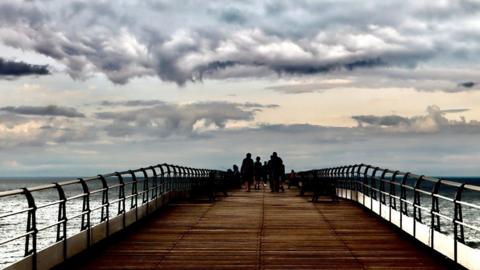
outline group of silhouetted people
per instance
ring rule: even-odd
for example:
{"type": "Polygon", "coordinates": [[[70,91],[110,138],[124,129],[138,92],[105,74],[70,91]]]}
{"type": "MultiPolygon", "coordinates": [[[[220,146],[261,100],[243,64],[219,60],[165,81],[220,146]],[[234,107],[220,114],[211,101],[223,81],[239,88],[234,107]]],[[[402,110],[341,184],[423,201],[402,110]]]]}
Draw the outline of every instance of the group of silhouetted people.
{"type": "Polygon", "coordinates": [[[266,160],[262,165],[261,159],[258,155],[254,162],[251,155],[252,154],[247,153],[245,158],[243,159],[240,171],[238,171],[238,168],[235,164],[231,173],[234,180],[241,180],[245,191],[250,192],[252,184],[255,190],[260,190],[262,186],[267,186],[268,182],[270,186],[271,192],[275,192],[284,191],[283,183],[285,172],[285,167],[281,158],[277,154],[276,152],[273,152],[268,163],[266,160]]]}

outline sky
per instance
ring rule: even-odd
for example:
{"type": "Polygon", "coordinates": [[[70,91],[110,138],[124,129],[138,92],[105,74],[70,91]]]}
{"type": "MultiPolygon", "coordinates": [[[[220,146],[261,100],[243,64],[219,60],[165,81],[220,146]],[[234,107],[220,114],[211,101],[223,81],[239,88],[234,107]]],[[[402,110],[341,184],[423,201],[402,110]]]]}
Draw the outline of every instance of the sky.
{"type": "Polygon", "coordinates": [[[364,163],[382,167],[438,176],[480,176],[480,4],[479,0],[435,1],[393,0],[379,1],[327,0],[323,1],[241,0],[236,1],[98,0],[10,0],[0,2],[0,176],[84,176],[152,165],[166,162],[195,167],[225,169],[239,163],[248,151],[266,161],[274,150],[282,157],[288,169],[298,170],[364,163]]]}

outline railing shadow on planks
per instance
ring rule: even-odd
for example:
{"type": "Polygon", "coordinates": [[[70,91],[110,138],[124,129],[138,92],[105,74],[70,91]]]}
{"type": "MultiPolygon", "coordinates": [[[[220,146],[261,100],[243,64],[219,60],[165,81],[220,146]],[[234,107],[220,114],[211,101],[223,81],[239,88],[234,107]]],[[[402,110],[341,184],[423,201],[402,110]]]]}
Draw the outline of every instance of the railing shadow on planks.
{"type": "Polygon", "coordinates": [[[405,172],[381,168],[365,164],[351,165],[305,171],[297,173],[306,189],[314,193],[312,200],[315,202],[319,194],[330,193],[318,189],[333,186],[335,196],[357,202],[363,206],[401,229],[425,245],[452,260],[456,263],[469,269],[480,269],[480,186],[405,172]],[[328,184],[319,184],[323,182],[328,184]]]}
{"type": "Polygon", "coordinates": [[[220,191],[226,195],[228,181],[224,172],[216,170],[192,168],[168,164],[160,164],[155,166],[100,175],[94,177],[77,179],[28,188],[24,188],[0,192],[0,199],[6,200],[23,198],[26,207],[21,209],[9,209],[0,215],[0,221],[4,219],[14,219],[23,220],[15,226],[24,226],[24,232],[13,236],[7,234],[7,239],[0,241],[0,252],[10,252],[12,248],[23,249],[22,255],[6,269],[48,269],[87,249],[96,243],[125,228],[153,212],[169,202],[177,198],[203,194],[214,201],[216,191],[220,191]],[[54,239],[44,248],[39,247],[39,239],[46,239],[50,237],[54,239]],[[39,211],[49,208],[44,219],[39,223],[39,211]],[[8,246],[8,244],[23,239],[25,244],[8,246]],[[54,229],[54,235],[46,235],[42,236],[42,232],[54,229]],[[37,194],[40,199],[43,195],[43,200],[37,200],[37,194]],[[57,198],[52,200],[52,196],[57,198]]]}

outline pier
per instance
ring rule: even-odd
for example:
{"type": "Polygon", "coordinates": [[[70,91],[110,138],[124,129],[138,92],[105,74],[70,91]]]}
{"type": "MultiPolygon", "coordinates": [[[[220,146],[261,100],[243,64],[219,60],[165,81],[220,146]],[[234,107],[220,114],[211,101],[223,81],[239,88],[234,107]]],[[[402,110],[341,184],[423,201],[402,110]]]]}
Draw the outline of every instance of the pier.
{"type": "Polygon", "coordinates": [[[241,191],[235,191],[213,203],[203,201],[191,202],[182,202],[170,205],[136,229],[121,235],[100,250],[91,253],[69,264],[67,268],[84,269],[448,269],[443,260],[417,245],[387,224],[351,202],[343,201],[337,203],[325,202],[313,204],[305,197],[299,197],[297,190],[291,190],[284,193],[271,193],[267,191],[255,191],[248,193],[241,191]]]}
{"type": "Polygon", "coordinates": [[[278,269],[480,269],[479,261],[480,249],[469,244],[470,237],[480,230],[471,217],[478,217],[480,207],[468,200],[468,195],[480,192],[478,186],[360,164],[299,172],[298,179],[301,185],[279,193],[271,193],[267,187],[249,192],[238,190],[238,184],[224,171],[192,168],[166,164],[55,183],[41,186],[0,192],[0,198],[23,197],[28,207],[1,214],[0,219],[19,220],[25,216],[25,233],[8,237],[0,242],[1,248],[15,241],[23,241],[23,245],[12,246],[24,250],[24,256],[6,268],[10,270],[23,269],[278,269]],[[47,230],[55,230],[53,245],[40,248],[39,243],[48,237],[47,230]],[[49,207],[56,209],[44,222],[38,220],[40,211],[49,207]],[[46,192],[59,195],[57,200],[39,202],[36,198],[41,198],[46,192]],[[449,206],[453,210],[450,215],[446,210],[449,206]]]}

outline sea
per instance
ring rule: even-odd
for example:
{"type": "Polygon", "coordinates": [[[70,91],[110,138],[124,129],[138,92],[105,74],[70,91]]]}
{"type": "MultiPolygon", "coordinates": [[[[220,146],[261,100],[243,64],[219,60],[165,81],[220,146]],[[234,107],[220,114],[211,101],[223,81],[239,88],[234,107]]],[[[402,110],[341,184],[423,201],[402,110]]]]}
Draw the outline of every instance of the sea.
{"type": "MultiPolygon", "coordinates": [[[[25,237],[6,243],[2,242],[25,234],[27,227],[27,212],[16,215],[0,218],[0,244],[0,265],[1,269],[23,258],[25,251],[25,237]]],[[[58,220],[58,202],[37,210],[37,228],[42,230],[38,233],[37,249],[41,250],[55,243],[57,238],[57,226],[50,226],[58,220]]],[[[11,190],[26,187],[32,187],[65,180],[75,179],[78,177],[0,177],[0,191],[11,190]]],[[[71,218],[80,214],[82,210],[82,199],[78,198],[67,202],[67,238],[81,231],[81,217],[71,218]]],[[[17,212],[28,207],[24,194],[0,198],[0,217],[8,213],[17,212]]],[[[464,222],[480,229],[480,208],[462,206],[464,222]]],[[[58,192],[52,189],[47,191],[34,193],[34,198],[37,205],[46,205],[59,200],[58,192]]],[[[465,240],[468,245],[480,249],[480,232],[469,228],[465,227],[465,240]]],[[[480,177],[471,177],[437,176],[438,178],[476,185],[480,185],[480,177]]],[[[452,202],[439,199],[440,214],[453,218],[454,212],[454,206],[452,202]]],[[[466,191],[462,199],[468,203],[480,206],[480,192],[466,191]]],[[[440,218],[441,232],[445,234],[453,234],[453,226],[451,221],[445,218],[440,218]]],[[[73,185],[65,189],[66,196],[71,197],[82,193],[81,187],[73,185]]],[[[91,196],[90,204],[92,209],[99,206],[101,202],[101,192],[91,196]]],[[[455,190],[451,188],[441,188],[439,194],[449,197],[454,196],[455,190]]],[[[428,210],[431,206],[431,198],[422,194],[421,203],[428,210]]],[[[92,224],[100,224],[100,211],[93,211],[92,216],[92,224]]],[[[422,209],[422,219],[425,224],[430,224],[430,212],[422,209]]],[[[114,217],[116,213],[116,205],[111,205],[110,217],[114,217]]],[[[110,198],[117,198],[119,191],[111,190],[110,198]]],[[[412,200],[414,192],[408,192],[407,199],[412,200]]],[[[413,209],[410,205],[408,209],[409,215],[413,217],[413,209]]],[[[432,187],[423,187],[428,191],[432,187]]],[[[126,194],[132,191],[126,190],[126,194]]]]}

